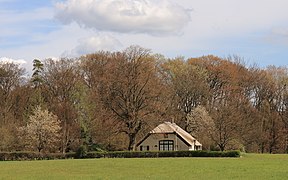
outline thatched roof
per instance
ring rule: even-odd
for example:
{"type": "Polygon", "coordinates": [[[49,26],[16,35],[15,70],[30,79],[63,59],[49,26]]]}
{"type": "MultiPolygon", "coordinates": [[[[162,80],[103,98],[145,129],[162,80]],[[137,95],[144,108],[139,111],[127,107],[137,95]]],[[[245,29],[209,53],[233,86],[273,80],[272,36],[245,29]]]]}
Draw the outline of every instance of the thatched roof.
{"type": "Polygon", "coordinates": [[[159,125],[148,133],[151,134],[156,134],[171,133],[175,133],[188,143],[189,145],[193,146],[195,141],[195,145],[200,146],[202,146],[203,145],[199,142],[191,135],[180,127],[174,123],[169,122],[165,122],[159,125]]]}

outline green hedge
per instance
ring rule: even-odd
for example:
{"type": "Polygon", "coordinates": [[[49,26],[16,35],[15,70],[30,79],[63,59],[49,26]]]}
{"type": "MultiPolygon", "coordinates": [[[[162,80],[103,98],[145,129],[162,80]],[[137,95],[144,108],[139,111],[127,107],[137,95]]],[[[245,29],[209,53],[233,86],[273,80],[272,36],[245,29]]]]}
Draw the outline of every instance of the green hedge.
{"type": "Polygon", "coordinates": [[[223,151],[225,152],[217,151],[117,151],[113,152],[88,152],[85,157],[81,157],[84,158],[148,158],[167,157],[240,157],[240,151],[223,151]]]}
{"type": "Polygon", "coordinates": [[[13,161],[30,160],[43,160],[66,159],[73,158],[75,157],[75,153],[65,153],[67,154],[59,153],[47,153],[29,152],[0,152],[0,161],[13,161]]]}
{"type": "Polygon", "coordinates": [[[43,160],[62,159],[66,159],[73,158],[77,159],[92,158],[148,158],[171,157],[240,157],[240,151],[223,151],[225,152],[217,151],[125,151],[103,152],[85,152],[85,154],[81,151],[76,153],[68,153],[64,154],[60,153],[52,153],[46,154],[34,152],[0,152],[0,161],[24,160],[43,160]]]}

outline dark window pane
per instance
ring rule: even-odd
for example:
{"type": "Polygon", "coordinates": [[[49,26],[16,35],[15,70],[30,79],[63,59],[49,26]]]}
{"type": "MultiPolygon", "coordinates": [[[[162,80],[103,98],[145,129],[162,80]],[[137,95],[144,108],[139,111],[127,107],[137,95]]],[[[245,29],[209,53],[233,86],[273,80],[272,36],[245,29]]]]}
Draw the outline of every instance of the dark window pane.
{"type": "Polygon", "coordinates": [[[163,140],[159,141],[159,150],[162,151],[173,151],[174,149],[174,141],[172,140],[163,140]]]}

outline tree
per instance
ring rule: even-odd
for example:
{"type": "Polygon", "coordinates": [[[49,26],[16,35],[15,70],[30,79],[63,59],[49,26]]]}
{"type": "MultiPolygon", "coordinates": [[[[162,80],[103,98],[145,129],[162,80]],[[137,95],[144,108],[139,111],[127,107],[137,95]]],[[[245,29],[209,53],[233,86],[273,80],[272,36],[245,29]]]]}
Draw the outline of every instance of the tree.
{"type": "Polygon", "coordinates": [[[40,106],[37,106],[33,114],[29,118],[29,120],[26,126],[20,128],[20,130],[25,136],[25,141],[30,147],[34,149],[35,148],[40,152],[43,150],[52,150],[59,141],[61,127],[60,124],[58,117],[51,113],[46,110],[42,110],[40,106]]]}
{"type": "Polygon", "coordinates": [[[73,147],[73,149],[77,149],[80,141],[81,130],[80,129],[80,124],[78,120],[79,110],[76,108],[79,103],[79,99],[81,91],[79,90],[80,74],[77,62],[72,59],[62,59],[55,61],[51,59],[47,59],[44,63],[43,78],[43,83],[46,101],[50,111],[54,113],[58,117],[61,122],[62,131],[61,135],[62,143],[62,152],[64,153],[73,147]]]}
{"type": "Polygon", "coordinates": [[[9,118],[11,112],[16,102],[13,96],[13,93],[17,87],[19,87],[22,81],[22,77],[24,74],[24,69],[20,68],[19,65],[11,63],[4,63],[0,62],[0,100],[1,98],[0,105],[0,124],[3,125],[7,124],[9,119],[13,119],[11,117],[9,118]]]}
{"type": "Polygon", "coordinates": [[[43,77],[44,64],[39,60],[38,59],[34,59],[33,62],[33,72],[32,76],[30,80],[29,88],[30,92],[28,99],[26,113],[28,115],[38,106],[44,107],[45,105],[45,100],[44,102],[45,96],[45,95],[43,83],[44,82],[43,77]]]}
{"type": "Polygon", "coordinates": [[[201,142],[203,146],[203,148],[208,149],[212,144],[211,140],[211,136],[215,131],[215,125],[211,117],[207,111],[206,112],[206,108],[200,105],[195,108],[187,115],[187,128],[189,132],[192,132],[190,134],[201,142]]]}
{"type": "Polygon", "coordinates": [[[209,55],[207,56],[201,57],[202,63],[200,61],[200,65],[204,67],[208,71],[208,76],[207,81],[209,85],[209,96],[207,104],[207,108],[214,122],[215,126],[215,130],[211,137],[221,150],[224,150],[227,146],[229,144],[233,145],[232,142],[236,142],[235,145],[241,143],[241,138],[239,138],[241,122],[247,119],[243,119],[244,115],[240,113],[245,111],[239,107],[243,107],[248,108],[247,103],[247,96],[250,92],[249,85],[251,86],[250,81],[250,76],[249,69],[247,68],[240,62],[241,58],[236,57],[225,59],[209,55]]]}
{"type": "Polygon", "coordinates": [[[241,116],[239,113],[237,106],[234,105],[236,104],[230,103],[224,106],[220,106],[216,109],[215,109],[211,112],[215,127],[214,126],[214,131],[210,134],[212,139],[219,147],[221,151],[224,151],[228,143],[229,143],[238,136],[236,136],[236,132],[238,125],[238,124],[241,120],[241,116]]]}
{"type": "Polygon", "coordinates": [[[91,137],[92,143],[100,144],[109,150],[114,148],[117,143],[117,149],[124,149],[123,144],[119,145],[121,141],[119,137],[116,137],[118,128],[115,124],[115,119],[113,114],[111,111],[107,111],[107,109],[104,105],[100,92],[102,92],[102,85],[107,83],[108,76],[110,76],[108,69],[115,63],[114,55],[110,52],[99,51],[95,53],[86,55],[80,58],[80,64],[82,81],[84,85],[83,89],[85,92],[81,97],[81,103],[84,105],[81,109],[82,119],[83,125],[86,126],[87,133],[91,137]]]}
{"type": "Polygon", "coordinates": [[[199,105],[205,105],[208,93],[208,85],[206,81],[207,75],[206,70],[199,66],[191,60],[186,61],[182,58],[175,58],[177,59],[170,60],[163,64],[163,70],[167,80],[168,84],[171,88],[172,108],[177,112],[178,118],[175,118],[179,121],[177,123],[184,127],[185,130],[189,132],[190,131],[188,127],[189,123],[187,119],[187,115],[195,108],[199,105]]]}
{"type": "Polygon", "coordinates": [[[279,152],[283,152],[288,153],[288,101],[288,85],[287,87],[288,81],[288,68],[286,67],[282,67],[268,66],[267,71],[273,78],[273,82],[275,83],[276,87],[274,93],[275,93],[275,97],[273,101],[275,111],[281,119],[282,122],[276,121],[276,125],[282,123],[279,128],[278,131],[279,131],[278,136],[281,135],[278,139],[279,142],[283,142],[278,145],[283,149],[283,150],[279,152]]]}
{"type": "Polygon", "coordinates": [[[254,84],[253,91],[255,95],[252,101],[257,113],[259,118],[255,120],[255,125],[257,122],[257,133],[258,137],[256,141],[258,145],[259,150],[261,153],[268,152],[270,153],[281,152],[281,153],[285,152],[286,147],[285,147],[287,135],[286,131],[287,131],[285,123],[287,117],[285,117],[287,107],[285,103],[285,97],[287,94],[287,90],[286,86],[287,82],[287,70],[282,67],[277,68],[273,66],[269,66],[266,70],[258,70],[258,74],[255,76],[259,78],[254,84]]]}
{"type": "Polygon", "coordinates": [[[44,69],[43,65],[44,67],[44,65],[40,60],[36,59],[34,59],[33,62],[33,71],[34,71],[32,75],[32,80],[31,80],[34,85],[35,88],[38,88],[43,82],[42,74],[44,69]]]}
{"type": "Polygon", "coordinates": [[[107,66],[106,73],[106,78],[98,86],[101,99],[105,107],[112,112],[118,125],[119,131],[125,133],[128,137],[128,150],[134,150],[135,148],[136,137],[141,129],[142,130],[144,126],[148,124],[149,120],[157,118],[151,118],[151,116],[157,113],[157,103],[161,90],[157,76],[156,70],[155,58],[148,52],[150,51],[137,46],[128,47],[124,52],[118,52],[113,54],[113,62],[107,66]]]}
{"type": "Polygon", "coordinates": [[[209,114],[204,107],[200,105],[195,108],[187,115],[188,127],[194,136],[197,137],[200,135],[199,132],[203,127],[204,129],[206,125],[212,126],[208,124],[213,124],[212,121],[212,120],[209,114]]]}
{"type": "Polygon", "coordinates": [[[22,114],[26,104],[25,102],[27,95],[24,87],[25,83],[22,76],[23,76],[25,72],[23,68],[21,68],[16,64],[4,62],[0,62],[0,125],[1,129],[0,138],[0,150],[5,150],[7,151],[14,150],[15,140],[17,139],[17,135],[15,133],[15,127],[17,127],[23,119],[22,114]]]}

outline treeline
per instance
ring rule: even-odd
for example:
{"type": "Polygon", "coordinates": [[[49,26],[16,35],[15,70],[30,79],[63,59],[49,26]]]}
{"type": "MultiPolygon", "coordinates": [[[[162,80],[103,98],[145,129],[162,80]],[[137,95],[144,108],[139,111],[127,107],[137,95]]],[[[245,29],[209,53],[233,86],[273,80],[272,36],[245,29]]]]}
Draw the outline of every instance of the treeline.
{"type": "Polygon", "coordinates": [[[158,54],[152,54],[149,50],[136,46],[132,46],[120,52],[107,52],[101,51],[74,59],[64,58],[56,61],[51,59],[33,61],[33,74],[30,78],[25,77],[25,70],[16,64],[0,62],[0,151],[76,152],[81,146],[93,150],[101,149],[110,150],[133,150],[137,141],[158,124],[164,121],[173,121],[197,138],[203,145],[203,149],[210,150],[217,150],[239,149],[247,152],[274,153],[288,153],[288,87],[288,67],[277,67],[271,66],[264,69],[256,66],[249,66],[238,57],[220,58],[212,55],[195,58],[185,59],[181,57],[170,59],[158,54]]]}

